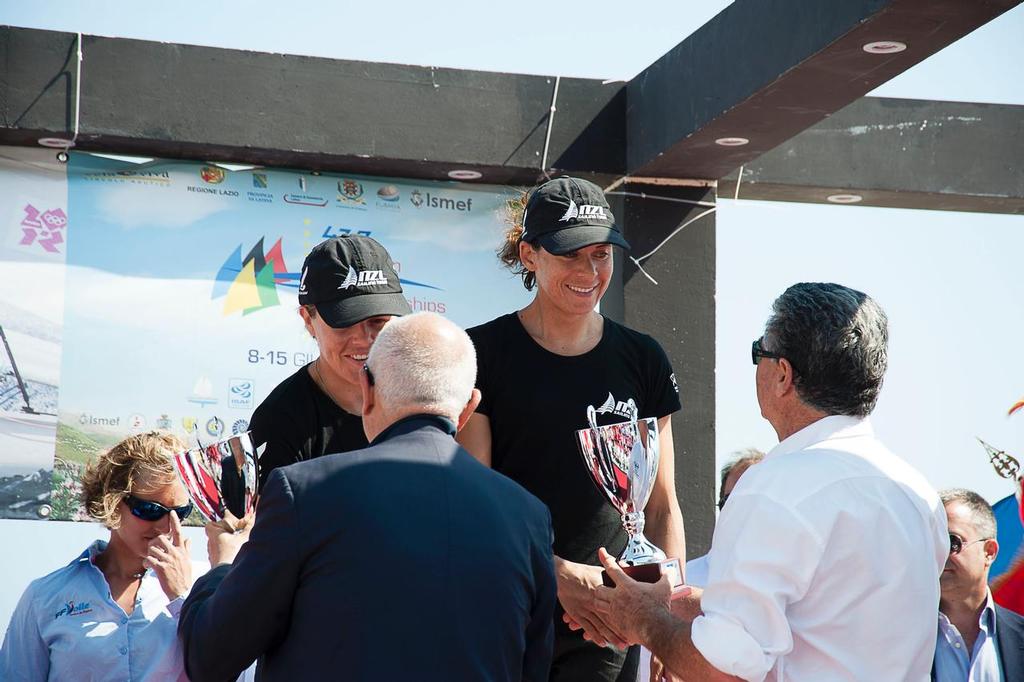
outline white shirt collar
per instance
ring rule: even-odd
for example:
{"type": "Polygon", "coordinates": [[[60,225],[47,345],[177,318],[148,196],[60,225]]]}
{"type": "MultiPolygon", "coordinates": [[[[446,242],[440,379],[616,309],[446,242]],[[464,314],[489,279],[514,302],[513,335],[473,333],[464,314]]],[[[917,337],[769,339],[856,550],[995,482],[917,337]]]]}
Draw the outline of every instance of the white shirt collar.
{"type": "Polygon", "coordinates": [[[867,437],[872,437],[874,433],[869,418],[864,418],[841,415],[831,415],[822,418],[797,431],[782,441],[767,454],[766,458],[806,449],[817,443],[838,438],[867,437]]]}

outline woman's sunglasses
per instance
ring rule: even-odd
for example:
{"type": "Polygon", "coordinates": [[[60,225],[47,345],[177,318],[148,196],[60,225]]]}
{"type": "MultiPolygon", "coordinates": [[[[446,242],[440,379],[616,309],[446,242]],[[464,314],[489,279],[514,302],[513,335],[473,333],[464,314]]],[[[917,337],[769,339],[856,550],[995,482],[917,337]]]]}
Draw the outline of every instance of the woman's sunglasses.
{"type": "Polygon", "coordinates": [[[183,520],[191,514],[193,506],[191,502],[183,506],[169,508],[155,502],[141,499],[131,495],[127,495],[124,499],[130,510],[133,515],[145,521],[152,522],[158,521],[173,510],[177,515],[179,520],[183,520]]]}

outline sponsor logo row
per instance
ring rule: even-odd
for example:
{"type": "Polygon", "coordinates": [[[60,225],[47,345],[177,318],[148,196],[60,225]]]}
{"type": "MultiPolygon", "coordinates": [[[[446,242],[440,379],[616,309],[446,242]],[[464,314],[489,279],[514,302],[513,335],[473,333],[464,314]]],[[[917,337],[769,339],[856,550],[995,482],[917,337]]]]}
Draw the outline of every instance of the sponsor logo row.
{"type": "Polygon", "coordinates": [[[165,413],[154,419],[138,413],[131,414],[126,417],[118,416],[101,416],[84,413],[79,416],[79,424],[83,426],[100,426],[118,429],[126,429],[131,432],[138,432],[152,428],[164,430],[183,430],[188,434],[194,434],[204,437],[220,438],[243,433],[249,430],[249,420],[242,418],[225,420],[218,416],[186,416],[176,420],[165,413]]]}
{"type": "MultiPolygon", "coordinates": [[[[473,198],[437,189],[428,190],[416,188],[404,191],[394,184],[385,184],[369,189],[359,180],[344,178],[335,181],[317,176],[308,177],[303,175],[287,179],[275,177],[272,184],[269,173],[253,171],[251,175],[252,187],[243,193],[247,200],[258,203],[274,203],[279,199],[289,204],[316,207],[332,206],[367,211],[370,200],[377,209],[398,210],[410,206],[415,209],[441,210],[469,214],[473,209],[473,198]]],[[[166,171],[121,170],[123,171],[87,173],[82,177],[89,181],[171,187],[171,175],[166,171]]],[[[186,185],[186,190],[191,193],[208,196],[241,198],[243,194],[241,190],[221,186],[227,177],[225,170],[216,166],[209,165],[200,167],[198,174],[200,183],[186,185]]]]}

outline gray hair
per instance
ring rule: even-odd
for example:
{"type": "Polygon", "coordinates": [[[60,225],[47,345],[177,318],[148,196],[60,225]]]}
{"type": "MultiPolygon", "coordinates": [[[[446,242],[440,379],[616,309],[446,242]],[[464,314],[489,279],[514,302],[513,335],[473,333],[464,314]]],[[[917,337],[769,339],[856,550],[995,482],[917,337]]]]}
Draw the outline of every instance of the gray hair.
{"type": "Polygon", "coordinates": [[[788,360],[794,369],[794,384],[799,398],[809,406],[825,413],[861,417],[869,415],[876,405],[887,366],[888,323],[886,315],[879,305],[866,294],[835,283],[799,283],[788,288],[773,304],[773,313],[765,327],[765,347],[788,360]]]}
{"type": "Polygon", "coordinates": [[[374,378],[374,390],[383,407],[395,411],[413,408],[424,413],[437,414],[456,419],[469,401],[475,384],[476,372],[476,356],[475,349],[468,335],[454,323],[435,313],[420,312],[391,320],[381,331],[371,348],[367,361],[374,378]]]}
{"type": "Polygon", "coordinates": [[[738,468],[746,468],[763,460],[765,456],[763,452],[755,448],[747,448],[733,453],[733,458],[722,467],[721,472],[720,490],[724,490],[725,483],[729,475],[738,468]]]}
{"type": "Polygon", "coordinates": [[[976,492],[961,488],[954,488],[940,491],[939,496],[944,505],[959,503],[965,506],[970,512],[974,528],[979,534],[979,538],[996,538],[997,532],[997,525],[995,516],[991,505],[976,492]]]}

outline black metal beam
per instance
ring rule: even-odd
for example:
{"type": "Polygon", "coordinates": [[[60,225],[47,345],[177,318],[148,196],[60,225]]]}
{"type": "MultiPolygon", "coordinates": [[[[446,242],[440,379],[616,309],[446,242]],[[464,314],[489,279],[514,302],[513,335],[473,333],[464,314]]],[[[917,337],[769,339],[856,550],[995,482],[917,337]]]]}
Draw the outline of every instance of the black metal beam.
{"type": "MultiPolygon", "coordinates": [[[[846,194],[861,198],[856,205],[907,208],[1024,214],[1024,106],[879,98],[863,98],[744,166],[739,198],[824,204],[829,196],[846,194]]],[[[737,172],[718,182],[720,196],[735,196],[737,172]]]]}
{"type": "Polygon", "coordinates": [[[632,80],[627,87],[627,163],[629,175],[683,178],[719,178],[773,148],[1016,5],[1022,0],[844,0],[835,3],[818,0],[738,0],[632,80]],[[892,54],[869,54],[862,47],[875,41],[898,41],[907,44],[907,50],[892,54]],[[749,145],[722,148],[714,140],[725,137],[747,137],[749,145]]]}
{"type": "MultiPolygon", "coordinates": [[[[444,179],[453,167],[482,170],[485,181],[530,184],[541,177],[555,77],[508,74],[303,57],[90,36],[84,36],[79,149],[160,157],[211,159],[264,165],[444,179]]],[[[35,145],[40,136],[68,136],[73,128],[76,34],[0,26],[0,144],[35,145]]],[[[561,78],[546,163],[551,168],[579,174],[621,175],[625,160],[624,86],[589,79],[561,78]]]]}

